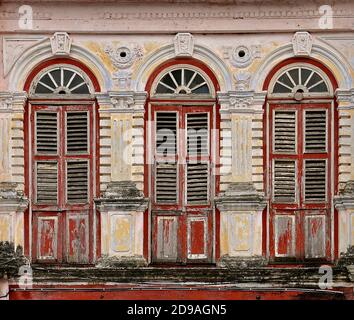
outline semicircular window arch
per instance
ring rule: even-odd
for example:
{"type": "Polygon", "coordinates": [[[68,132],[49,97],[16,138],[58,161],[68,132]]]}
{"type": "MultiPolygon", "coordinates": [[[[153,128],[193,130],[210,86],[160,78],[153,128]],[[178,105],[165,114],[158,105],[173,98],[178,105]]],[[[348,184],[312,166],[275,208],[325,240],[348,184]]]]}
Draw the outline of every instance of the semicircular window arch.
{"type": "Polygon", "coordinates": [[[38,95],[61,95],[84,94],[88,95],[92,93],[92,84],[87,75],[80,70],[80,69],[70,65],[54,65],[56,66],[51,66],[41,71],[35,78],[32,83],[31,88],[31,94],[38,95]]]}
{"type": "Polygon", "coordinates": [[[327,76],[318,68],[312,65],[306,64],[301,65],[293,65],[283,68],[277,72],[272,81],[270,94],[274,96],[280,96],[295,97],[299,95],[306,97],[319,96],[328,96],[332,95],[332,89],[331,84],[327,76]]]}
{"type": "Polygon", "coordinates": [[[179,97],[200,96],[214,96],[214,92],[212,83],[208,76],[201,70],[190,66],[186,66],[176,66],[168,70],[164,70],[160,76],[155,80],[155,84],[153,86],[153,90],[152,94],[155,96],[174,96],[178,95],[179,97]]]}

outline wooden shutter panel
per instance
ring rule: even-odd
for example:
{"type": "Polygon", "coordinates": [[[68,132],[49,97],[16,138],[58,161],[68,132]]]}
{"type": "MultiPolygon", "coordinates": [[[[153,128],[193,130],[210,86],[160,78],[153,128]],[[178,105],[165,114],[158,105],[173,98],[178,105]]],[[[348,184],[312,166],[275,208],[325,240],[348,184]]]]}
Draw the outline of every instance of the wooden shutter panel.
{"type": "Polygon", "coordinates": [[[156,150],[157,154],[162,155],[167,155],[171,156],[176,154],[177,150],[176,140],[177,138],[177,113],[173,112],[156,112],[156,150]]]}
{"type": "Polygon", "coordinates": [[[296,150],[296,111],[274,111],[274,152],[290,153],[294,153],[296,150]]]}
{"type": "Polygon", "coordinates": [[[306,160],[305,163],[305,201],[310,202],[317,202],[326,200],[326,160],[306,160]]]}
{"type": "Polygon", "coordinates": [[[208,200],[208,163],[187,163],[187,203],[191,204],[200,203],[206,203],[208,200]]]}
{"type": "Polygon", "coordinates": [[[43,203],[44,204],[56,204],[58,200],[58,167],[57,162],[41,161],[36,162],[36,193],[37,203],[39,204],[43,203]]]}
{"type": "Polygon", "coordinates": [[[75,203],[86,203],[88,200],[88,162],[85,160],[82,161],[78,160],[71,160],[67,162],[67,198],[68,202],[75,203]]]}
{"type": "MultiPolygon", "coordinates": [[[[208,139],[209,135],[208,113],[189,113],[186,118],[187,138],[187,153],[189,157],[202,156],[209,156],[209,143],[208,139]]],[[[206,203],[208,200],[208,174],[209,167],[208,162],[200,160],[190,159],[187,160],[187,204],[195,204],[206,203]]]]}
{"type": "Polygon", "coordinates": [[[305,152],[325,152],[326,150],[326,110],[305,110],[305,152]]]}
{"type": "Polygon", "coordinates": [[[67,112],[66,116],[67,126],[66,124],[67,136],[67,153],[88,153],[88,112],[84,111],[85,112],[67,112]]]}
{"type": "Polygon", "coordinates": [[[36,111],[36,118],[36,149],[37,153],[48,154],[57,154],[58,136],[58,112],[44,112],[36,111]]]}
{"type": "Polygon", "coordinates": [[[208,144],[208,113],[194,113],[192,114],[187,114],[187,151],[188,155],[192,156],[203,155],[209,155],[208,144]]]}
{"type": "Polygon", "coordinates": [[[177,152],[177,145],[176,141],[177,135],[177,112],[156,112],[156,153],[162,161],[156,160],[156,169],[155,173],[156,177],[155,183],[156,193],[156,202],[162,204],[176,204],[178,199],[177,197],[178,187],[177,189],[178,181],[178,173],[177,164],[175,156],[177,152]]]}
{"type": "Polygon", "coordinates": [[[177,203],[177,164],[167,163],[156,163],[156,199],[157,203],[168,204],[173,204],[177,203]]]}
{"type": "Polygon", "coordinates": [[[289,203],[294,203],[296,199],[296,162],[294,161],[274,160],[274,179],[273,183],[274,195],[274,199],[276,202],[289,203]]]}

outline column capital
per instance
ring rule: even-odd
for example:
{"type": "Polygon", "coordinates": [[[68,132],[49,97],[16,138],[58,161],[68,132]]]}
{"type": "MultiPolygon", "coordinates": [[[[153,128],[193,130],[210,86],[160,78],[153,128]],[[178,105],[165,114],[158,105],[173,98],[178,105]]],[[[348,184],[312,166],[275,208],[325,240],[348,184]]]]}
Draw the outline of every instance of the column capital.
{"type": "Polygon", "coordinates": [[[143,92],[125,91],[110,91],[106,93],[96,93],[96,97],[99,105],[106,107],[103,109],[99,112],[120,113],[130,113],[143,112],[145,103],[147,96],[147,92],[141,91],[143,92]]]}
{"type": "Polygon", "coordinates": [[[218,100],[221,106],[221,113],[263,113],[263,105],[265,101],[266,95],[266,91],[259,92],[251,91],[229,91],[227,92],[218,92],[217,95],[218,100]]]}
{"type": "Polygon", "coordinates": [[[24,90],[23,92],[0,92],[0,112],[10,113],[15,112],[23,112],[24,107],[27,99],[27,94],[24,90]]]}
{"type": "Polygon", "coordinates": [[[338,103],[340,104],[339,109],[354,109],[354,88],[350,89],[338,89],[335,91],[335,95],[338,103]]]}

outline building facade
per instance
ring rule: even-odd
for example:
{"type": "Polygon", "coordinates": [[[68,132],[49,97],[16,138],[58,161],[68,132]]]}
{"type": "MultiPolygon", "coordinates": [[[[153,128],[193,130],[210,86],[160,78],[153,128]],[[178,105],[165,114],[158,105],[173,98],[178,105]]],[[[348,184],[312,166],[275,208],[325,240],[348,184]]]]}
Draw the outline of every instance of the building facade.
{"type": "MultiPolygon", "coordinates": [[[[22,247],[26,258],[38,275],[34,287],[61,286],[69,281],[61,275],[48,280],[42,270],[86,270],[95,275],[100,270],[148,270],[180,266],[202,271],[206,267],[213,280],[212,270],[259,270],[284,269],[291,279],[291,270],[328,265],[335,267],[354,245],[354,7],[351,1],[337,1],[333,4],[319,4],[315,1],[282,2],[270,1],[207,1],[185,2],[79,1],[30,1],[25,5],[19,1],[2,1],[0,15],[1,44],[0,83],[0,239],[22,247]]],[[[16,279],[5,282],[10,288],[10,298],[37,297],[35,291],[24,289],[16,279]]],[[[339,270],[337,287],[353,290],[349,268],[339,270]]],[[[104,287],[113,279],[97,276],[104,287]]],[[[270,279],[268,287],[275,286],[270,279]]]]}

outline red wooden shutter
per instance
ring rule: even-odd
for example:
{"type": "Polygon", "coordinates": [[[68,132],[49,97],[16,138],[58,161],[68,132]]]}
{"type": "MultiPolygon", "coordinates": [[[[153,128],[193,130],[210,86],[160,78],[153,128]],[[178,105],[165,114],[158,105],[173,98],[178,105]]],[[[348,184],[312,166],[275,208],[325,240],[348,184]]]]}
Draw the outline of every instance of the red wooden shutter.
{"type": "Polygon", "coordinates": [[[156,187],[156,202],[162,204],[176,204],[178,200],[178,171],[176,159],[177,147],[176,137],[177,137],[177,112],[157,112],[156,115],[156,187]]]}
{"type": "Polygon", "coordinates": [[[187,113],[186,118],[187,142],[187,169],[186,167],[187,175],[187,204],[204,204],[208,202],[208,191],[209,169],[209,123],[208,113],[187,113]]]}
{"type": "Polygon", "coordinates": [[[38,155],[35,162],[36,199],[35,199],[38,204],[58,204],[58,141],[59,115],[57,111],[52,111],[46,110],[44,111],[35,111],[35,153],[38,155]]]}

